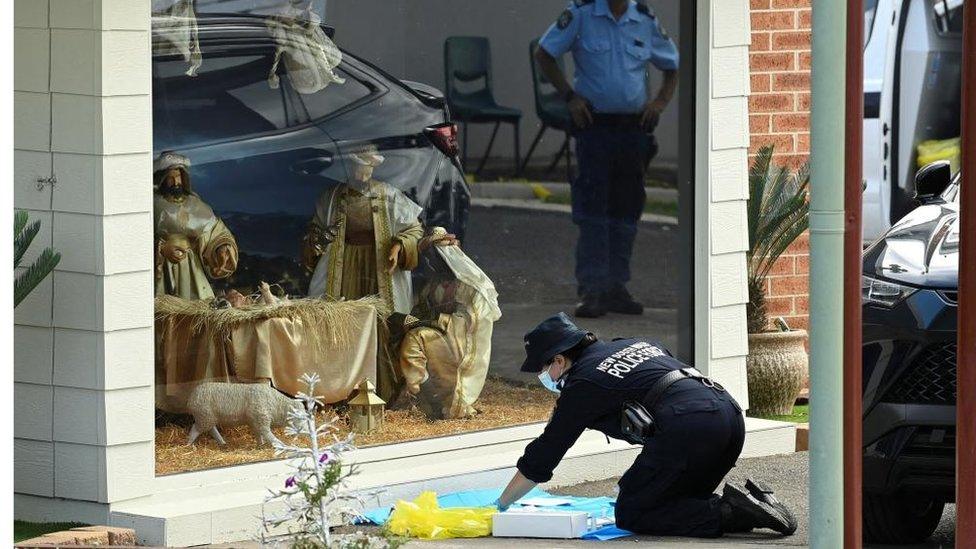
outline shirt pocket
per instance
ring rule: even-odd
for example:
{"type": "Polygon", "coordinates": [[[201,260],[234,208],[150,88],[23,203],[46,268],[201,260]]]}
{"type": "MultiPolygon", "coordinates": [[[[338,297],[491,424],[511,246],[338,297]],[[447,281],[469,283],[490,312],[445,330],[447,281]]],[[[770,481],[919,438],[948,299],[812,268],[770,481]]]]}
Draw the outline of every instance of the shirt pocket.
{"type": "Polygon", "coordinates": [[[584,36],[581,40],[582,47],[587,53],[595,55],[606,55],[611,50],[611,44],[609,39],[605,37],[595,36],[584,36]]]}
{"type": "Polygon", "coordinates": [[[674,415],[683,415],[697,413],[713,413],[719,410],[717,401],[713,399],[701,399],[699,400],[692,400],[676,403],[671,405],[674,415]]]}
{"type": "Polygon", "coordinates": [[[644,69],[650,61],[652,52],[650,47],[646,45],[640,45],[632,43],[627,45],[625,49],[627,53],[626,57],[627,68],[630,70],[635,70],[644,69]]]}

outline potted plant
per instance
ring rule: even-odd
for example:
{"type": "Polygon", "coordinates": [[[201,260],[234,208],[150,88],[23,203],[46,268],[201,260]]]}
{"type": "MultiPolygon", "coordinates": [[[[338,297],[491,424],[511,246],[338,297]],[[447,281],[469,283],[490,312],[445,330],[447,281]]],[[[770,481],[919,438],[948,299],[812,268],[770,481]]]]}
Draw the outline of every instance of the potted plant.
{"type": "Polygon", "coordinates": [[[760,416],[789,415],[807,376],[808,360],[804,345],[807,335],[804,330],[790,330],[782,320],[778,329],[771,329],[766,307],[765,284],[766,277],[780,256],[809,227],[809,164],[804,164],[795,173],[787,167],[772,166],[773,146],[765,146],[759,150],[749,174],[750,196],[748,207],[749,249],[747,253],[749,301],[747,305],[747,323],[749,343],[747,362],[748,394],[751,414],[760,416]]]}

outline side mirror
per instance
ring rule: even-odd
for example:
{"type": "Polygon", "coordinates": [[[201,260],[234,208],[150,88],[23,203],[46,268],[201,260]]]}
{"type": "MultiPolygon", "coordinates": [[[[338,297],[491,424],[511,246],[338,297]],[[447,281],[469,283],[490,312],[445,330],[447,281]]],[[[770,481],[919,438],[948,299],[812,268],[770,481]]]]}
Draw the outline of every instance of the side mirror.
{"type": "Polygon", "coordinates": [[[945,160],[939,160],[926,165],[917,172],[915,178],[915,199],[921,203],[928,203],[934,201],[949,185],[951,181],[951,171],[950,162],[945,160]]]}
{"type": "Polygon", "coordinates": [[[323,25],[324,31],[326,35],[329,39],[334,40],[335,38],[336,31],[335,27],[323,25]]]}

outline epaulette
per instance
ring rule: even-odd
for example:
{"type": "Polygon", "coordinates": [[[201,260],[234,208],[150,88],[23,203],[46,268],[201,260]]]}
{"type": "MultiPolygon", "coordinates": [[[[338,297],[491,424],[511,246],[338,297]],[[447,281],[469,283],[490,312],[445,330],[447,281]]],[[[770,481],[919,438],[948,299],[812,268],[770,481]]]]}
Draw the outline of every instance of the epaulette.
{"type": "Polygon", "coordinates": [[[654,11],[646,4],[638,0],[636,7],[637,11],[653,19],[655,16],[654,11]]]}
{"type": "Polygon", "coordinates": [[[593,0],[573,0],[574,6],[578,8],[586,5],[591,4],[595,1],[593,0]]]}

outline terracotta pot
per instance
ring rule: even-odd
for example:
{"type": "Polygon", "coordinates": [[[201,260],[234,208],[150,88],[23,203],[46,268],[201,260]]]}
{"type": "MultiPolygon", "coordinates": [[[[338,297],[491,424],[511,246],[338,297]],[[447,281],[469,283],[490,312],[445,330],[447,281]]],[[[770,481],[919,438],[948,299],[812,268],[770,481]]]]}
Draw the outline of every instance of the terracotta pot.
{"type": "Polygon", "coordinates": [[[749,354],[747,358],[747,372],[749,407],[749,414],[756,416],[786,415],[790,413],[808,375],[808,357],[804,347],[807,333],[804,329],[785,332],[770,332],[749,334],[749,354]]]}

